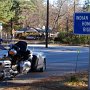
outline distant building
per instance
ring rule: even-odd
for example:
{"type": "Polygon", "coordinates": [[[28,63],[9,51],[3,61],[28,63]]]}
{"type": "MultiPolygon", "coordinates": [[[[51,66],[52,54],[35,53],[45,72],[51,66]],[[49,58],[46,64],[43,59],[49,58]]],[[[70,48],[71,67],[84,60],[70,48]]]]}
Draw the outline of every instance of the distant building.
{"type": "MultiPolygon", "coordinates": [[[[45,34],[46,32],[46,30],[44,29],[38,28],[26,27],[27,28],[23,28],[19,30],[15,31],[17,35],[18,34],[28,33],[35,34],[45,34]]],[[[51,31],[51,29],[49,29],[48,32],[49,34],[51,31]]]]}

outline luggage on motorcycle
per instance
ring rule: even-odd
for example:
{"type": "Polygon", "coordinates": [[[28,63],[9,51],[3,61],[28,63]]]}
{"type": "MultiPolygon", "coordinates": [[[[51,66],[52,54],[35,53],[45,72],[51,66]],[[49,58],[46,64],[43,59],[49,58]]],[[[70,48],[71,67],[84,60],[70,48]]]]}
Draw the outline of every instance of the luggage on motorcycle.
{"type": "Polygon", "coordinates": [[[27,47],[27,43],[24,41],[20,41],[15,44],[15,45],[20,48],[20,51],[26,51],[27,47]]]}

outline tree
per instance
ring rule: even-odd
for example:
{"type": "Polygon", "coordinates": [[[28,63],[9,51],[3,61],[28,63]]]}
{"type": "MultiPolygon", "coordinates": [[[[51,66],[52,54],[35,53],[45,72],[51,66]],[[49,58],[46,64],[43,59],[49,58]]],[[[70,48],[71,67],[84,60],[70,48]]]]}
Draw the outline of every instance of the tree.
{"type": "Polygon", "coordinates": [[[46,15],[45,17],[46,13],[45,9],[46,7],[44,3],[44,0],[19,0],[20,4],[20,12],[21,10],[19,17],[20,17],[19,22],[20,23],[22,23],[22,26],[25,27],[27,26],[36,27],[38,26],[41,27],[44,25],[45,25],[45,19],[46,15]]]}
{"type": "Polygon", "coordinates": [[[0,0],[0,22],[4,23],[3,24],[3,31],[7,32],[11,32],[11,27],[13,29],[15,25],[14,26],[13,23],[17,23],[18,22],[19,12],[20,11],[19,8],[20,10],[19,5],[19,1],[17,0],[0,0]],[[13,27],[11,26],[13,25],[13,27]]]}
{"type": "Polygon", "coordinates": [[[21,13],[20,17],[22,18],[18,21],[21,23],[23,23],[23,27],[29,26],[33,26],[34,21],[35,22],[36,16],[35,11],[36,13],[36,5],[35,5],[37,0],[31,0],[25,1],[27,0],[22,0],[20,3],[21,13]],[[34,16],[35,18],[33,18],[34,16]],[[33,20],[33,21],[32,22],[32,20],[33,20]]]}
{"type": "Polygon", "coordinates": [[[36,4],[35,2],[36,9],[36,13],[35,13],[37,16],[37,22],[36,20],[37,24],[36,26],[40,27],[40,28],[46,25],[46,5],[44,4],[44,0],[35,0],[36,4]]]}
{"type": "Polygon", "coordinates": [[[13,0],[13,4],[11,8],[11,11],[14,12],[15,12],[15,16],[13,18],[15,22],[16,19],[16,22],[19,18],[20,12],[20,2],[17,0],[13,0]]]}
{"type": "Polygon", "coordinates": [[[0,22],[5,23],[7,23],[13,16],[14,18],[15,12],[11,11],[11,9],[13,5],[13,4],[12,0],[0,0],[0,22]]]}
{"type": "Polygon", "coordinates": [[[59,19],[61,19],[61,17],[63,17],[66,13],[65,7],[66,1],[67,0],[58,0],[57,3],[57,14],[54,20],[53,30],[54,29],[57,27],[59,19]]]}
{"type": "Polygon", "coordinates": [[[57,15],[55,19],[54,26],[54,27],[58,28],[59,32],[60,30],[64,31],[68,31],[71,30],[69,31],[73,30],[73,16],[74,12],[81,11],[81,8],[79,4],[79,0],[66,0],[68,1],[64,0],[58,0],[57,13],[57,15]]]}

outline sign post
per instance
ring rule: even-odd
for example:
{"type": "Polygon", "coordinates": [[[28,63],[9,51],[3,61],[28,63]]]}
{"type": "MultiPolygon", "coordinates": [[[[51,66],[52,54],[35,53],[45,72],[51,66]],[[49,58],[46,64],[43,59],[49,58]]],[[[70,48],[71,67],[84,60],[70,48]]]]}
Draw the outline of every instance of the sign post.
{"type": "MultiPolygon", "coordinates": [[[[82,34],[86,35],[90,35],[90,13],[75,13],[74,16],[74,34],[75,34],[84,35],[82,34]]],[[[88,73],[88,90],[90,90],[90,40],[89,42],[89,60],[88,73]]]]}
{"type": "Polygon", "coordinates": [[[90,40],[89,42],[89,61],[88,72],[88,90],[90,90],[90,40]]]}

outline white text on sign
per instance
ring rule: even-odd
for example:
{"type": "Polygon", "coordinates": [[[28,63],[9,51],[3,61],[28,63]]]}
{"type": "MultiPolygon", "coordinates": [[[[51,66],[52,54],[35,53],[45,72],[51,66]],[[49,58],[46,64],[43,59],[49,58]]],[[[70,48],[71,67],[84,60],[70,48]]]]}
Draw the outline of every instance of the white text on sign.
{"type": "Polygon", "coordinates": [[[88,16],[76,16],[76,20],[88,20],[88,16]]]}

